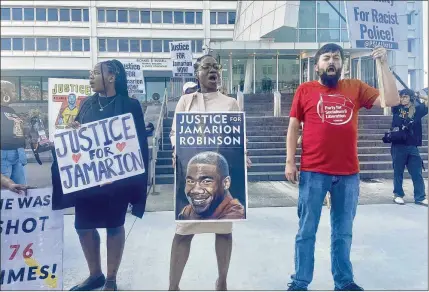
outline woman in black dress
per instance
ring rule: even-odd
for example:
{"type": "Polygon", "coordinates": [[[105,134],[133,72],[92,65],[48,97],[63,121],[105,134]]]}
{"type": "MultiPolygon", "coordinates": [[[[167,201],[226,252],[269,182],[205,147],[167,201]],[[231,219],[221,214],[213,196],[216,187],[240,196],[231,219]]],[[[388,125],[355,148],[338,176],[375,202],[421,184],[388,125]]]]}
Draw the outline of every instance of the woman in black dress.
{"type": "Polygon", "coordinates": [[[146,173],[73,193],[71,201],[69,194],[63,197],[57,164],[55,160],[52,167],[53,185],[54,209],[61,209],[75,205],[75,225],[86,260],[88,264],[90,276],[79,285],[74,286],[71,290],[91,290],[103,287],[103,290],[117,290],[116,276],[122,257],[125,241],[124,221],[129,203],[133,204],[132,214],[142,218],[145,208],[147,188],[148,146],[143,113],[140,105],[137,100],[129,98],[127,90],[127,82],[126,73],[122,64],[116,60],[98,63],[90,73],[90,83],[95,94],[85,99],[80,107],[79,112],[71,126],[76,129],[82,124],[99,120],[127,113],[132,113],[134,119],[139,142],[143,157],[146,173]],[[107,228],[107,277],[105,277],[101,269],[100,238],[96,228],[107,228]]]}

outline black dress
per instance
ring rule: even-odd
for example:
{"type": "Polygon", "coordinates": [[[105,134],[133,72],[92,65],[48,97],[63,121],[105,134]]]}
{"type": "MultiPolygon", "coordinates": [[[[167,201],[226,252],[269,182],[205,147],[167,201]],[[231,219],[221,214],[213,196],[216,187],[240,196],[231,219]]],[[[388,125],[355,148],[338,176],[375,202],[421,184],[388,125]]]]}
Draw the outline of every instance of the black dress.
{"type": "Polygon", "coordinates": [[[127,97],[117,96],[105,98],[95,95],[87,98],[81,106],[78,114],[75,120],[82,124],[99,120],[130,112],[133,114],[140,146],[145,164],[146,173],[142,175],[138,175],[108,184],[101,187],[97,186],[80,191],[71,194],[63,195],[59,178],[58,166],[55,159],[52,167],[53,181],[53,208],[58,210],[75,205],[75,229],[113,228],[123,226],[125,221],[125,217],[129,203],[133,203],[133,214],[141,218],[144,212],[146,200],[147,184],[148,156],[148,145],[143,114],[140,105],[138,101],[127,97]],[[104,111],[100,111],[100,107],[98,99],[99,99],[104,111]],[[73,194],[73,198],[68,197],[73,194]]]}

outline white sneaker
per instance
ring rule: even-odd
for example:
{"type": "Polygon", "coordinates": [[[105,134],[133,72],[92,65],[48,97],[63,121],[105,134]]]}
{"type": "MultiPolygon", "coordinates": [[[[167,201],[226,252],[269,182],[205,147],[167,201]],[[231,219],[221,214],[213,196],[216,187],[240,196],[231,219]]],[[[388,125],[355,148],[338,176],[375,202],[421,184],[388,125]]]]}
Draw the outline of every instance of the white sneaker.
{"type": "Polygon", "coordinates": [[[428,206],[428,199],[424,199],[423,201],[417,202],[416,203],[416,204],[426,206],[428,206]]]}
{"type": "Polygon", "coordinates": [[[402,197],[394,197],[394,203],[401,205],[404,205],[405,203],[405,202],[402,197]]]}

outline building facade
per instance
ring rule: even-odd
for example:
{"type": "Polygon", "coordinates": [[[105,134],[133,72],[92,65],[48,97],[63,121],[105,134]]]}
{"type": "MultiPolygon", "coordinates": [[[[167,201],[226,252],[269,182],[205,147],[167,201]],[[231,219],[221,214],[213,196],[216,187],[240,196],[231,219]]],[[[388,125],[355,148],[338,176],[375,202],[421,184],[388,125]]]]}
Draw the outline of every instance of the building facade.
{"type": "MultiPolygon", "coordinates": [[[[344,77],[358,78],[376,86],[375,66],[367,51],[350,49],[346,24],[327,2],[321,1],[90,1],[1,1],[1,78],[15,83],[17,95],[16,102],[46,102],[48,95],[48,78],[88,78],[88,72],[97,62],[110,59],[137,60],[143,64],[146,94],[138,97],[142,102],[150,102],[155,93],[162,96],[165,87],[171,89],[171,64],[168,43],[175,40],[191,40],[194,59],[209,51],[222,63],[222,88],[230,94],[240,90],[246,93],[273,92],[292,92],[301,82],[316,79],[313,68],[315,51],[324,43],[335,42],[345,47],[347,59],[345,63],[344,77]]],[[[392,67],[411,88],[420,90],[423,86],[423,41],[422,1],[407,1],[407,10],[401,17],[408,26],[407,40],[403,40],[405,50],[388,54],[392,67]]],[[[343,1],[330,1],[340,12],[344,14],[343,1]]]]}

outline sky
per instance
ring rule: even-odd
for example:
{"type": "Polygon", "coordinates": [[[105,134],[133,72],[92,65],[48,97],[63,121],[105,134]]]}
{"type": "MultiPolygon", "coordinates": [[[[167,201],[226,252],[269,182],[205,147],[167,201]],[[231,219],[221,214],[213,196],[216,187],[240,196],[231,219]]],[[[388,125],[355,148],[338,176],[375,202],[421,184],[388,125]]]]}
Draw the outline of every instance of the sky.
{"type": "Polygon", "coordinates": [[[424,56],[424,70],[427,74],[424,74],[424,87],[428,87],[428,80],[429,76],[428,67],[428,20],[428,2],[424,0],[423,7],[423,32],[424,56]]]}

